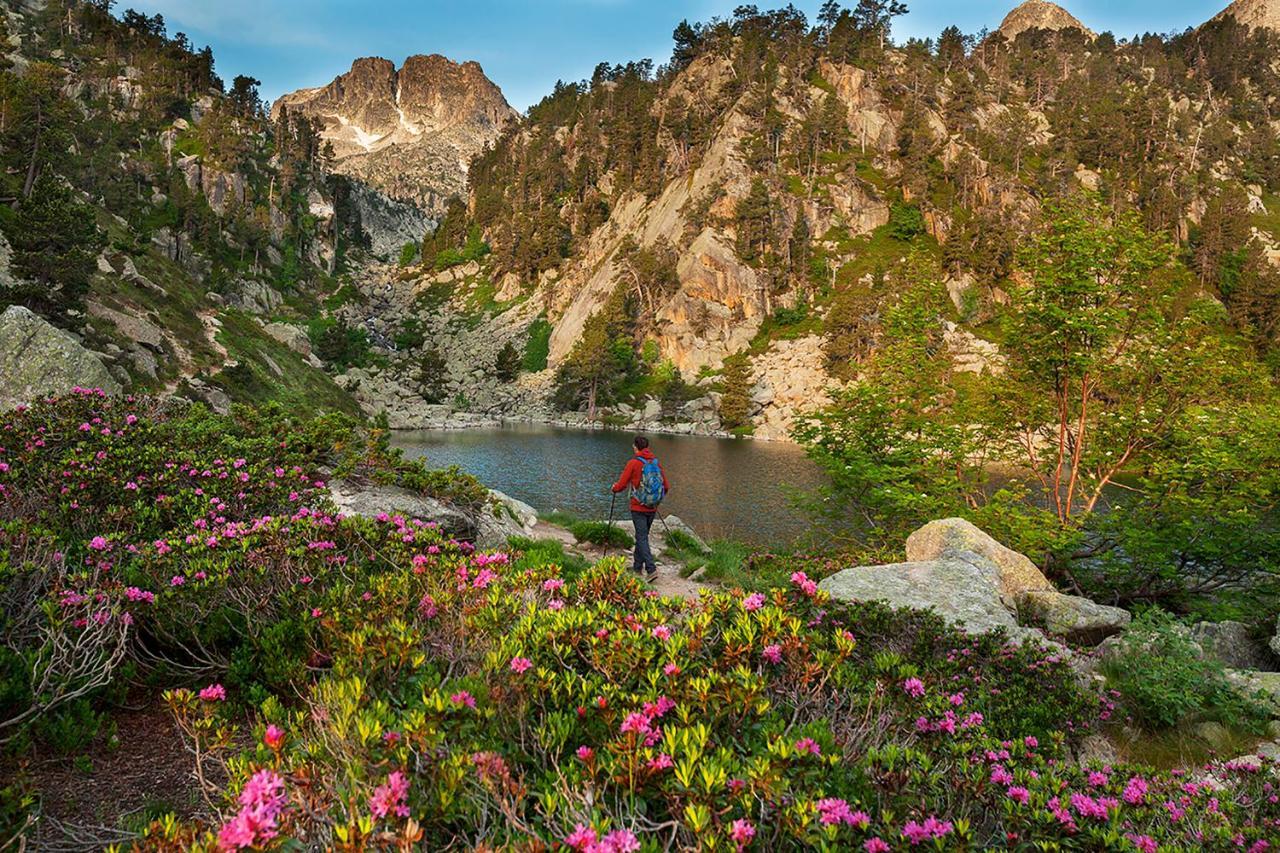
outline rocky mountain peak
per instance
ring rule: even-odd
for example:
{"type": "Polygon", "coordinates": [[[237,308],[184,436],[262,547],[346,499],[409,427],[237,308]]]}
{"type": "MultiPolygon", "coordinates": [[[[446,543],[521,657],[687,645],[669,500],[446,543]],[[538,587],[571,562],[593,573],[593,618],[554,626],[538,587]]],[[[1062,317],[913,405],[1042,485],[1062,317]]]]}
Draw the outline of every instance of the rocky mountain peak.
{"type": "Polygon", "coordinates": [[[1076,28],[1090,36],[1094,35],[1081,21],[1061,6],[1047,0],[1027,0],[1006,14],[997,31],[1010,41],[1025,31],[1032,29],[1040,29],[1057,31],[1076,28]]]}
{"type": "Polygon", "coordinates": [[[1260,27],[1268,28],[1280,32],[1280,0],[1236,0],[1213,19],[1217,20],[1227,17],[1233,17],[1239,22],[1251,28],[1260,27]]]}
{"type": "Polygon", "coordinates": [[[361,179],[392,196],[414,202],[429,209],[439,209],[445,199],[465,190],[466,170],[471,157],[498,136],[503,127],[518,116],[476,61],[457,63],[439,54],[409,56],[398,70],[392,61],[379,57],[356,58],[350,70],[323,87],[304,89],[281,96],[272,106],[272,117],[277,119],[282,111],[298,112],[321,121],[321,135],[332,144],[336,160],[335,170],[361,179]]]}

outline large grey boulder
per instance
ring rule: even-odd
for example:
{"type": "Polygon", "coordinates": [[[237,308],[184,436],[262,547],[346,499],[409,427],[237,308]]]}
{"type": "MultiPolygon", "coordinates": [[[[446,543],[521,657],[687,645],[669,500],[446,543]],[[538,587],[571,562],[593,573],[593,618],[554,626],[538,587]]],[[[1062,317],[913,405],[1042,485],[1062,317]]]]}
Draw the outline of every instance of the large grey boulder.
{"type": "Polygon", "coordinates": [[[998,584],[1007,606],[1014,607],[1020,594],[1032,591],[1053,591],[1054,587],[1038,568],[1028,557],[1005,546],[972,523],[960,518],[948,518],[928,523],[911,534],[906,541],[906,556],[908,561],[921,562],[947,558],[994,565],[998,571],[998,584]]]}
{"type": "Polygon", "coordinates": [[[1131,614],[1123,609],[1099,604],[1083,597],[1063,594],[1055,591],[1034,590],[1019,595],[1019,614],[1025,621],[1043,629],[1047,634],[1080,644],[1095,645],[1120,632],[1131,622],[1131,614]]]}
{"type": "Polygon", "coordinates": [[[0,314],[0,412],[50,396],[65,394],[75,387],[98,388],[110,394],[119,394],[121,387],[98,357],[84,348],[73,335],[50,324],[24,307],[13,305],[0,314]]]}
{"type": "Polygon", "coordinates": [[[1003,602],[999,591],[1000,571],[994,564],[950,558],[877,566],[862,566],[844,570],[823,580],[818,587],[841,601],[882,601],[892,606],[935,610],[948,621],[975,633],[1003,628],[1015,633],[1018,626],[1013,615],[1003,602]]]}
{"type": "Polygon", "coordinates": [[[1233,621],[1217,622],[1200,622],[1191,627],[1191,636],[1201,648],[1203,657],[1217,661],[1230,668],[1244,670],[1274,670],[1276,662],[1265,643],[1255,637],[1246,624],[1233,621]]]}
{"type": "Polygon", "coordinates": [[[436,522],[450,536],[474,542],[479,548],[502,548],[510,537],[522,535],[527,531],[506,513],[489,504],[473,512],[400,487],[370,484],[362,485],[343,480],[330,482],[329,491],[332,499],[342,514],[369,517],[375,517],[383,513],[393,514],[398,513],[427,522],[436,522]]]}

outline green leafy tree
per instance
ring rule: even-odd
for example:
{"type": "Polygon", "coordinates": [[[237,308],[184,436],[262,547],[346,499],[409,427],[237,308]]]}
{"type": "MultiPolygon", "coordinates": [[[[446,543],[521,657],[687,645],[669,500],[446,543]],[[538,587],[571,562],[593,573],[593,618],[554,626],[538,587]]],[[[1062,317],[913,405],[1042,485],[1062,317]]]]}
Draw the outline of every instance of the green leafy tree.
{"type": "Polygon", "coordinates": [[[719,405],[719,414],[722,427],[730,431],[740,429],[749,424],[753,381],[749,362],[745,355],[738,354],[725,359],[721,380],[721,397],[719,405]]]}
{"type": "Polygon", "coordinates": [[[25,281],[9,292],[0,291],[0,298],[25,305],[39,311],[59,314],[81,307],[95,268],[95,258],[106,241],[96,225],[93,209],[77,199],[75,192],[59,177],[44,172],[36,181],[31,194],[21,204],[7,234],[13,250],[13,268],[25,281]]]}
{"type": "Polygon", "coordinates": [[[588,319],[578,340],[560,367],[557,376],[555,399],[560,408],[569,408],[585,404],[589,420],[595,421],[598,405],[612,400],[620,384],[626,376],[632,353],[629,340],[624,333],[624,325],[620,299],[615,297],[588,319]]]}

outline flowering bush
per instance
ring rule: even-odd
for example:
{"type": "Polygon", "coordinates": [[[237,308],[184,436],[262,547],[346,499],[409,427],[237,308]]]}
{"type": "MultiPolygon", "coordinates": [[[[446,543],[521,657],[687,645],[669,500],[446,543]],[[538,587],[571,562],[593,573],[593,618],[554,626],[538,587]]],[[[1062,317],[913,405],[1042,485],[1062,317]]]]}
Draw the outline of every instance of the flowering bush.
{"type": "MultiPolygon", "coordinates": [[[[333,446],[305,427],[265,431],[225,420],[201,433],[203,442],[149,441],[144,430],[173,430],[164,415],[86,397],[20,414],[3,451],[3,517],[33,522],[6,529],[2,546],[21,588],[43,604],[49,637],[93,638],[99,670],[115,650],[182,682],[164,696],[195,758],[195,778],[216,817],[206,822],[156,821],[136,845],[141,849],[442,849],[461,845],[611,852],[671,848],[896,850],[998,846],[1078,849],[1235,846],[1261,851],[1280,829],[1277,791],[1263,762],[1217,765],[1198,775],[1155,774],[1134,766],[1078,767],[1070,750],[1104,712],[1096,697],[1080,689],[1061,653],[996,634],[966,636],[930,614],[834,603],[798,568],[781,587],[761,592],[714,591],[694,601],[661,599],[612,559],[571,575],[551,561],[477,550],[428,523],[392,514],[373,519],[340,518],[326,506],[320,468],[333,446]],[[261,441],[256,455],[225,443],[261,441]],[[93,499],[91,514],[65,506],[93,499]]],[[[58,676],[83,685],[88,671],[68,652],[58,676]]],[[[186,414],[194,430],[207,416],[186,414]]]]}

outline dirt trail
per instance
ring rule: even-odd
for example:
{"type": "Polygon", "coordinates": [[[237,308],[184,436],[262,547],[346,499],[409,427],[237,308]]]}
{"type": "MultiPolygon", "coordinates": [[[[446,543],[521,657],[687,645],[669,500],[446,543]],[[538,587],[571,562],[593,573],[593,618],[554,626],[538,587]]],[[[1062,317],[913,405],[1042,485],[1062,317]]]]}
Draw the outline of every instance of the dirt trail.
{"type": "MultiPolygon", "coordinates": [[[[664,559],[666,548],[665,536],[655,528],[651,535],[651,544],[658,572],[650,583],[653,589],[663,596],[696,599],[701,590],[712,588],[708,585],[680,576],[681,564],[664,559]]],[[[551,539],[561,542],[567,552],[574,553],[593,561],[605,557],[605,551],[601,547],[577,542],[570,530],[539,520],[529,535],[535,539],[551,539]]],[[[630,549],[610,548],[609,556],[623,556],[630,563],[630,549]]]]}

